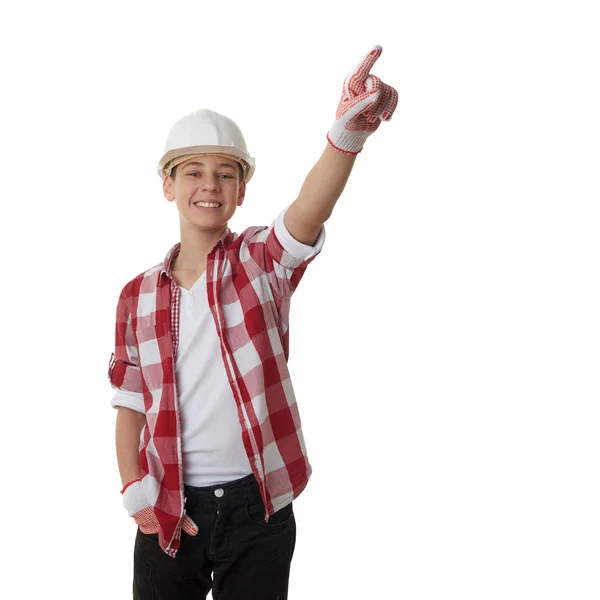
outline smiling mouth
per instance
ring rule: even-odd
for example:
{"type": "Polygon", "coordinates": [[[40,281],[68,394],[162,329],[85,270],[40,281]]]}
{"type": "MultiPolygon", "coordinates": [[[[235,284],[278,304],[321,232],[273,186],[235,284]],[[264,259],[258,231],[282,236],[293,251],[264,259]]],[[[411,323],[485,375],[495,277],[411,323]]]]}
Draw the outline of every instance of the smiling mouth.
{"type": "Polygon", "coordinates": [[[220,203],[210,203],[213,204],[218,204],[218,206],[205,206],[194,203],[194,206],[199,209],[204,210],[216,210],[224,206],[220,203]]]}

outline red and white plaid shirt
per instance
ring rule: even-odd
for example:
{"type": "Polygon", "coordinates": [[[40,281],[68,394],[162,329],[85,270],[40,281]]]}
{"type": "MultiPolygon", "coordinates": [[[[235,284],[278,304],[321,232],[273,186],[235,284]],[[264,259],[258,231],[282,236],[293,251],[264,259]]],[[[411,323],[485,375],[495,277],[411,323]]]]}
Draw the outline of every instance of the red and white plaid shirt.
{"type": "MultiPolygon", "coordinates": [[[[323,226],[309,259],[297,259],[283,247],[275,232],[282,226],[285,211],[270,227],[258,226],[247,228],[240,236],[227,228],[207,257],[206,278],[209,305],[221,344],[221,355],[242,424],[242,440],[267,510],[265,519],[294,500],[304,489],[312,472],[307,456],[297,404],[288,369],[290,300],[308,265],[320,252],[326,236],[323,226]]],[[[180,241],[169,250],[163,262],[140,274],[124,286],[117,304],[115,350],[111,355],[107,377],[114,389],[143,393],[147,422],[140,435],[140,476],[153,484],[153,497],[148,498],[160,525],[159,540],[161,548],[173,558],[179,548],[185,501],[184,497],[180,414],[178,405],[174,364],[178,345],[180,288],[171,273],[171,266],[180,249],[180,241]]]]}

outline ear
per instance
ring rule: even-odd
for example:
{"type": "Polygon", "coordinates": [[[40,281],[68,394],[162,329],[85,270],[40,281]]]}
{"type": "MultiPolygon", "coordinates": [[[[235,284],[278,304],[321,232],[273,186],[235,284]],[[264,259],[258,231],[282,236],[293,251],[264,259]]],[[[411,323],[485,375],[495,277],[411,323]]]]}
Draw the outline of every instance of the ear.
{"type": "Polygon", "coordinates": [[[241,206],[243,203],[245,197],[246,187],[246,182],[247,181],[243,180],[239,187],[238,194],[237,206],[241,206]]]}
{"type": "Polygon", "coordinates": [[[166,176],[163,181],[163,193],[165,197],[168,201],[173,201],[175,197],[173,191],[173,181],[170,176],[166,176]]]}

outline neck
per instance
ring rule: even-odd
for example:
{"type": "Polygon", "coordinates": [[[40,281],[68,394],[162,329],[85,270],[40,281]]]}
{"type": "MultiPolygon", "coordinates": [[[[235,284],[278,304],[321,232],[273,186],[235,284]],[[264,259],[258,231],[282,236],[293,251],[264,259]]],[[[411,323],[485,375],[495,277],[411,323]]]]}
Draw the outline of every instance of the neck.
{"type": "Polygon", "coordinates": [[[217,243],[226,229],[227,225],[220,230],[214,231],[181,231],[181,243],[179,252],[172,264],[172,270],[193,272],[198,271],[202,271],[206,268],[207,258],[208,255],[217,243]]]}

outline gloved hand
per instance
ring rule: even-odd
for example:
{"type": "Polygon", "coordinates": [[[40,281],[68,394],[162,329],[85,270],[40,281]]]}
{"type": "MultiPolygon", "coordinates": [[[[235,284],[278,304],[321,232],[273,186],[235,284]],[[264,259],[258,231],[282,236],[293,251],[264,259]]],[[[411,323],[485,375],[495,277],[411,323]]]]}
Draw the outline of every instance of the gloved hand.
{"type": "Polygon", "coordinates": [[[382,82],[378,77],[369,74],[370,70],[383,51],[381,46],[375,45],[371,51],[366,55],[348,75],[345,80],[341,97],[336,114],[336,120],[328,132],[327,138],[330,144],[337,150],[351,154],[357,154],[361,151],[366,140],[379,126],[381,121],[389,121],[398,104],[398,93],[394,88],[382,82]]]}
{"type": "MultiPolygon", "coordinates": [[[[133,517],[143,533],[148,534],[158,533],[160,529],[158,521],[154,512],[146,498],[141,479],[135,479],[125,485],[121,493],[123,496],[123,503],[129,515],[133,517]]],[[[186,533],[192,536],[198,534],[198,528],[191,518],[186,514],[183,519],[182,528],[186,533]]]]}

